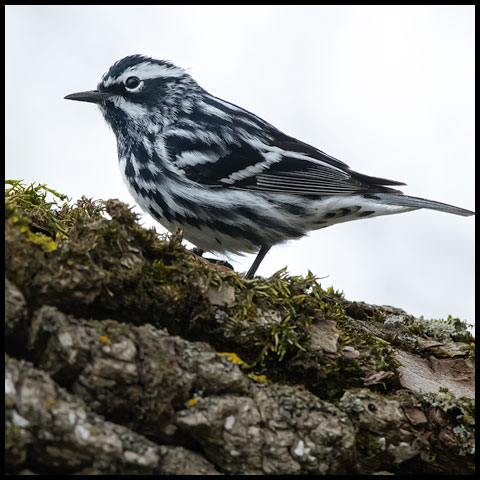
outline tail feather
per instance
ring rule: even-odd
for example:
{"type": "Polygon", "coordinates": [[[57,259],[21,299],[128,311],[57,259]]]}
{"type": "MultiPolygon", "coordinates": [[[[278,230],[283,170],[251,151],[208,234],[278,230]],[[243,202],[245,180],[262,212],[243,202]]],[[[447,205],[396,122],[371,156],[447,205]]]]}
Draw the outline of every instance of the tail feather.
{"type": "Polygon", "coordinates": [[[395,194],[383,193],[374,195],[377,196],[386,204],[396,205],[415,208],[425,208],[463,216],[470,216],[475,214],[475,212],[469,210],[443,203],[417,197],[395,194]]]}

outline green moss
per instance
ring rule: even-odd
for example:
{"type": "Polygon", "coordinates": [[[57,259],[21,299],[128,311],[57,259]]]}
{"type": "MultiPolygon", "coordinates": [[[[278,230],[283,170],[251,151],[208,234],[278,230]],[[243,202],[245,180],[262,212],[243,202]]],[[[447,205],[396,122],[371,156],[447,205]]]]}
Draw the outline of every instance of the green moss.
{"type": "Polygon", "coordinates": [[[333,286],[331,286],[327,288],[326,293],[328,295],[331,297],[335,297],[339,299],[344,299],[344,292],[339,290],[335,290],[333,286]]]}
{"type": "Polygon", "coordinates": [[[145,271],[146,274],[151,276],[152,278],[161,283],[166,283],[173,280],[172,279],[176,272],[177,274],[177,267],[174,265],[165,265],[163,258],[153,261],[145,271]]]}
{"type": "Polygon", "coordinates": [[[340,340],[343,345],[349,345],[362,352],[362,356],[358,360],[359,365],[363,366],[367,369],[373,365],[377,372],[384,371],[391,371],[396,373],[401,364],[396,358],[389,342],[369,332],[347,317],[343,320],[339,322],[339,328],[341,332],[340,340]]]}
{"type": "MultiPolygon", "coordinates": [[[[248,340],[250,344],[250,363],[254,365],[264,362],[268,356],[273,355],[276,360],[280,362],[288,355],[294,355],[298,350],[305,351],[308,340],[308,329],[316,315],[321,311],[318,299],[322,297],[324,293],[315,276],[310,273],[305,277],[289,276],[284,268],[267,279],[244,280],[233,272],[225,276],[236,288],[236,304],[228,310],[231,318],[228,328],[231,336],[235,338],[248,340]]],[[[212,277],[210,282],[220,288],[222,279],[212,277]]]]}
{"type": "Polygon", "coordinates": [[[246,281],[233,272],[212,277],[212,284],[220,289],[223,281],[235,286],[236,304],[226,310],[227,319],[225,335],[236,345],[236,349],[248,362],[248,367],[256,369],[257,373],[266,372],[268,377],[274,379],[304,379],[306,386],[321,398],[332,400],[340,398],[346,388],[363,386],[366,364],[371,371],[372,362],[379,371],[386,369],[395,371],[398,366],[389,343],[354,327],[355,323],[346,315],[345,302],[342,295],[331,295],[323,290],[316,277],[309,272],[306,277],[288,276],[284,268],[269,278],[246,281]],[[338,353],[320,357],[311,351],[311,327],[316,322],[336,322],[332,334],[336,331],[339,336],[338,353]],[[361,358],[345,358],[341,352],[341,347],[349,343],[364,349],[361,358]]]}
{"type": "MultiPolygon", "coordinates": [[[[9,254],[6,259],[6,274],[23,292],[32,308],[47,303],[79,317],[108,318],[136,324],[149,323],[190,340],[206,340],[219,351],[233,352],[246,363],[251,375],[275,381],[298,383],[299,377],[306,387],[322,398],[336,401],[346,388],[362,386],[366,372],[397,371],[398,366],[391,345],[385,310],[380,307],[345,300],[343,293],[332,288],[323,289],[318,279],[309,271],[306,276],[290,276],[284,268],[268,278],[246,279],[236,272],[212,265],[183,247],[181,231],[169,236],[160,235],[153,229],[142,228],[135,213],[119,200],[95,201],[83,199],[73,204],[65,202],[67,197],[42,185],[26,186],[17,181],[8,181],[6,191],[6,243],[9,254]],[[318,324],[332,337],[329,345],[311,345],[318,324]],[[212,302],[212,292],[232,292],[225,303],[212,302]],[[344,346],[352,346],[358,354],[349,358],[341,352],[344,346]]],[[[443,331],[449,338],[468,339],[464,323],[450,316],[443,331]]],[[[415,322],[406,319],[402,327],[427,333],[433,325],[422,319],[415,322]]],[[[389,385],[384,384],[372,387],[387,390],[389,385]]]]}
{"type": "MultiPolygon", "coordinates": [[[[84,197],[73,206],[69,204],[70,200],[67,196],[52,189],[43,184],[34,183],[27,185],[20,180],[5,180],[5,212],[6,220],[20,227],[28,227],[32,233],[41,233],[55,239],[66,236],[79,217],[86,217],[91,218],[101,216],[104,210],[103,203],[99,201],[94,202],[84,197]]],[[[36,242],[42,245],[42,240],[36,242]]]]}

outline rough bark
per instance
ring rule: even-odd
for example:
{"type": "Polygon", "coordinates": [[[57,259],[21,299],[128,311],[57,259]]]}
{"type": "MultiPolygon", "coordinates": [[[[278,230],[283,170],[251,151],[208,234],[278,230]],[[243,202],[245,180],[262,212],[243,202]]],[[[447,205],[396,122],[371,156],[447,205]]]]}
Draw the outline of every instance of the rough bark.
{"type": "Polygon", "coordinates": [[[291,277],[282,271],[268,279],[247,280],[229,269],[214,265],[184,249],[178,236],[163,238],[139,226],[134,215],[120,202],[111,200],[104,203],[108,218],[100,207],[84,199],[74,207],[50,208],[22,204],[17,190],[7,196],[5,312],[6,357],[5,366],[5,461],[7,473],[138,474],[360,474],[473,474],[474,457],[474,392],[473,339],[459,319],[429,320],[414,317],[397,308],[348,301],[332,289],[324,290],[313,276],[291,277]]]}

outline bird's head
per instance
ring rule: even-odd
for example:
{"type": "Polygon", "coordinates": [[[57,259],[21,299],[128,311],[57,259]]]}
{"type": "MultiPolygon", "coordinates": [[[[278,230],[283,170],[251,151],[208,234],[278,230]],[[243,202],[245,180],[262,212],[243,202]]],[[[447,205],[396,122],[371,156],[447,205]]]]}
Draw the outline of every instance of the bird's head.
{"type": "Polygon", "coordinates": [[[67,95],[66,99],[95,103],[99,106],[107,121],[111,126],[116,134],[122,134],[139,129],[156,130],[163,128],[165,124],[174,120],[180,110],[188,111],[191,107],[196,95],[200,95],[202,90],[191,76],[183,69],[167,61],[157,60],[141,55],[130,55],[116,62],[103,76],[96,89],[67,95]]]}

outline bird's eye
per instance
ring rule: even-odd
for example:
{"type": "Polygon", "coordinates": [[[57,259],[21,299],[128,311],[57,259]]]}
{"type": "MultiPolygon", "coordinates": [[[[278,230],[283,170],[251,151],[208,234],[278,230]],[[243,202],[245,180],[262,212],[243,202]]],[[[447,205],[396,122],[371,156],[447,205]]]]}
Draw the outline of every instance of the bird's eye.
{"type": "Polygon", "coordinates": [[[140,79],[137,77],[134,76],[127,78],[125,82],[125,86],[129,89],[132,90],[138,87],[140,83],[140,79]]]}

